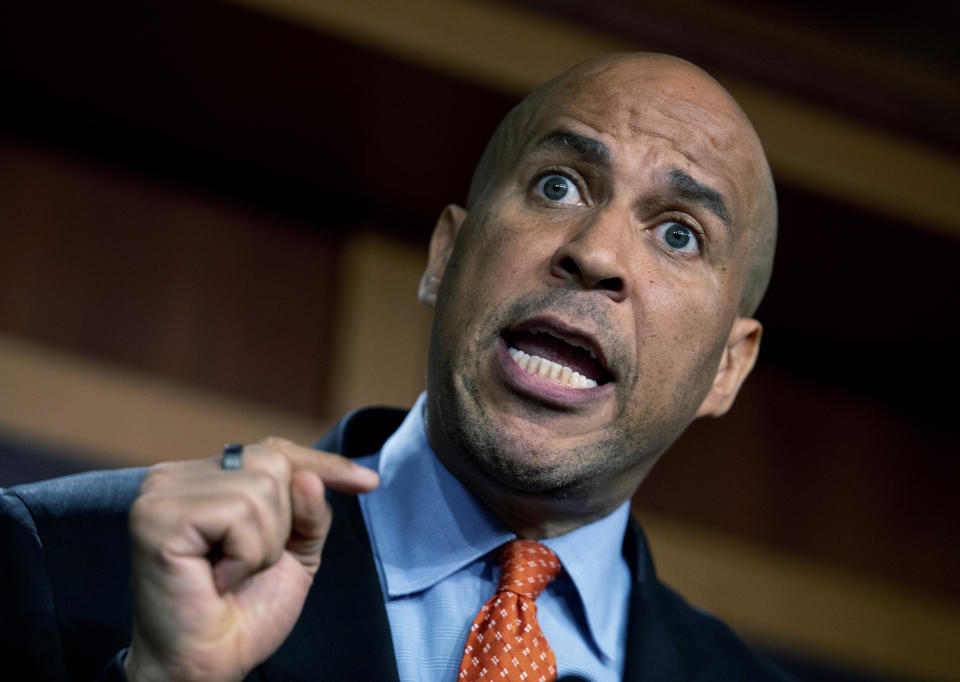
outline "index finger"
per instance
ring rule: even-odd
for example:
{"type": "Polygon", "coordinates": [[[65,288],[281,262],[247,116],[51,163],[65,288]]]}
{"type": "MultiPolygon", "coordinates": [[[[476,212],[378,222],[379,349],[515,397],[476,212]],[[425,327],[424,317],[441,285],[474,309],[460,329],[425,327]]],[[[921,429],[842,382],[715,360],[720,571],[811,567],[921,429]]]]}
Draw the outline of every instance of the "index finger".
{"type": "Polygon", "coordinates": [[[292,472],[303,470],[314,472],[318,475],[325,486],[344,493],[358,493],[367,492],[377,487],[379,480],[378,474],[370,469],[357,464],[352,460],[341,455],[299,445],[286,439],[275,437],[268,437],[261,441],[245,447],[279,453],[285,456],[291,464],[292,472]]]}

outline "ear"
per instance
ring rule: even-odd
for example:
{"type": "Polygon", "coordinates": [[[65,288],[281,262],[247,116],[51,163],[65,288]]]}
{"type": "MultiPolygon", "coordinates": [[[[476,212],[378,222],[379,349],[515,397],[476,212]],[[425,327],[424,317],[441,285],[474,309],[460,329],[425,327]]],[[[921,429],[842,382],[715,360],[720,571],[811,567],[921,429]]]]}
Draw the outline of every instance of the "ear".
{"type": "Polygon", "coordinates": [[[429,248],[428,263],[420,282],[418,296],[421,302],[431,307],[435,305],[438,289],[453,250],[456,237],[463,222],[467,215],[467,211],[458,205],[450,204],[445,207],[439,216],[432,235],[429,248]]]}
{"type": "Polygon", "coordinates": [[[720,416],[728,411],[745,379],[753,367],[758,354],[762,330],[762,326],[756,319],[739,317],[733,323],[717,372],[710,390],[698,409],[697,416],[720,416]]]}

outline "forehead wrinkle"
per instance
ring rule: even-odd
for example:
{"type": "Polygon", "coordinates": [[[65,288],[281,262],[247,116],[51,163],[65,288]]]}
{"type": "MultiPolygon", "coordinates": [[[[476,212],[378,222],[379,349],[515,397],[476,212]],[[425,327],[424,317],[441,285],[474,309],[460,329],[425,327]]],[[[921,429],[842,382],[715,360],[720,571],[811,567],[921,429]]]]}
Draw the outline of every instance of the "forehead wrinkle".
{"type": "MultiPolygon", "coordinates": [[[[644,137],[663,140],[677,157],[643,165],[660,174],[660,192],[651,191],[643,203],[651,206],[663,204],[674,189],[668,175],[671,168],[703,169],[710,178],[722,178],[728,222],[719,219],[720,230],[728,247],[736,240],[745,240],[744,264],[746,280],[743,287],[741,310],[750,315],[757,308],[769,281],[777,232],[776,191],[760,139],[743,110],[716,79],[692,64],[674,57],[645,53],[608,55],[584,63],[539,87],[514,107],[497,128],[475,170],[465,205],[469,212],[483,214],[494,191],[510,177],[522,159],[534,148],[538,131],[564,127],[565,120],[573,120],[576,130],[583,125],[606,138],[644,137]]],[[[611,155],[610,166],[620,160],[611,155]]]]}
{"type": "Polygon", "coordinates": [[[563,152],[570,151],[592,162],[608,165],[610,161],[610,151],[604,143],[596,139],[561,128],[550,132],[533,145],[531,152],[536,153],[542,151],[559,151],[563,152]]]}

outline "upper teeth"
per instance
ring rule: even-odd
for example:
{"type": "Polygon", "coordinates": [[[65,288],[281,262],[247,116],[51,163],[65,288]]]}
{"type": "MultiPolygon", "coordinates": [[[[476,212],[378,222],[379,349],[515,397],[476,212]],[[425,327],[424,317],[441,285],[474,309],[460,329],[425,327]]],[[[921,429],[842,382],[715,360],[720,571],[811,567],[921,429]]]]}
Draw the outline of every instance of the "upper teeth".
{"type": "Polygon", "coordinates": [[[574,388],[592,388],[598,385],[595,380],[588,378],[569,368],[560,364],[536,355],[531,355],[521,350],[511,347],[509,353],[516,363],[527,373],[551,380],[557,383],[574,388]]]}

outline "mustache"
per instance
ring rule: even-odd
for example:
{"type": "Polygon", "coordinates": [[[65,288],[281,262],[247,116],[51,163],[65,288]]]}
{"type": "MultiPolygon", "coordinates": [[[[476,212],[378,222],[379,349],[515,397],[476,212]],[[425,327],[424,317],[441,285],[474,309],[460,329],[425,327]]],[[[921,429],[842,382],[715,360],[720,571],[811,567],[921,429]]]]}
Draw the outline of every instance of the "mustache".
{"type": "Polygon", "coordinates": [[[557,288],[539,292],[525,294],[510,304],[503,312],[501,316],[504,323],[516,322],[539,315],[554,313],[560,313],[565,317],[590,320],[589,331],[618,336],[616,326],[610,318],[609,310],[593,297],[584,297],[582,293],[569,289],[557,288]]]}

